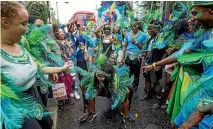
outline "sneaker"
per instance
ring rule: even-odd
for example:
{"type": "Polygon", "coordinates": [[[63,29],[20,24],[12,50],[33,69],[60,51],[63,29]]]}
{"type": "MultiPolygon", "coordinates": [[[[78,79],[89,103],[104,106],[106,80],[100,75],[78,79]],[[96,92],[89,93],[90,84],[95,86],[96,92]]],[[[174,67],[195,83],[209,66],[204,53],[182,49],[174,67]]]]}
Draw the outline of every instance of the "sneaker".
{"type": "Polygon", "coordinates": [[[74,105],[76,103],[70,98],[69,98],[65,100],[66,105],[67,104],[74,105]]]}
{"type": "Polygon", "coordinates": [[[74,98],[74,94],[72,93],[69,95],[73,98],[74,98]]]}
{"type": "Polygon", "coordinates": [[[169,103],[168,99],[166,102],[167,106],[169,103]]]}
{"type": "Polygon", "coordinates": [[[74,95],[75,99],[79,100],[80,98],[79,94],[75,91],[74,95]]]}
{"type": "Polygon", "coordinates": [[[88,114],[84,115],[81,119],[80,117],[80,122],[82,122],[86,121],[90,114],[89,112],[88,114]]]}
{"type": "Polygon", "coordinates": [[[135,120],[135,117],[131,114],[133,113],[129,113],[128,115],[128,119],[132,122],[136,121],[135,120]]]}
{"type": "Polygon", "coordinates": [[[152,96],[148,94],[146,94],[139,100],[141,101],[145,101],[153,98],[152,97],[152,96]]]}
{"type": "Polygon", "coordinates": [[[97,115],[97,113],[90,113],[87,119],[88,122],[92,122],[97,115]]]}
{"type": "Polygon", "coordinates": [[[167,108],[167,106],[168,105],[164,104],[163,105],[162,104],[160,108],[164,110],[168,109],[167,108]]]}
{"type": "Polygon", "coordinates": [[[156,103],[152,106],[152,110],[156,110],[160,108],[162,106],[158,103],[156,103]]]}

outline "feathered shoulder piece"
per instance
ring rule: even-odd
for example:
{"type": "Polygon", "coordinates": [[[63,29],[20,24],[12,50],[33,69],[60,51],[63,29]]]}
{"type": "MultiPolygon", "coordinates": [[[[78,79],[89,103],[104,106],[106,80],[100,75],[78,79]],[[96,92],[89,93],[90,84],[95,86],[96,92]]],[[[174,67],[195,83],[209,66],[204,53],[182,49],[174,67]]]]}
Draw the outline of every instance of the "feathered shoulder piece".
{"type": "Polygon", "coordinates": [[[43,116],[49,114],[46,112],[44,112],[44,110],[42,106],[36,101],[34,97],[24,93],[20,90],[20,86],[15,85],[10,78],[11,77],[7,77],[4,72],[1,72],[1,83],[0,87],[1,89],[0,93],[1,103],[1,110],[0,108],[1,113],[1,117],[0,126],[1,128],[5,127],[7,129],[18,129],[22,128],[23,123],[26,118],[34,118],[41,119],[43,116]]]}

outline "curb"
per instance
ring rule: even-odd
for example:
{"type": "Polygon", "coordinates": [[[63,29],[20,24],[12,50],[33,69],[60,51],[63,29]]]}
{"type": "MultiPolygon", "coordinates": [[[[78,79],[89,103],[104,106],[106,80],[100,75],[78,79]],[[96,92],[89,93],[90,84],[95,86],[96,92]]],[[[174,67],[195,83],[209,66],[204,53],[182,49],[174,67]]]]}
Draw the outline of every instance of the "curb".
{"type": "Polygon", "coordinates": [[[58,113],[58,108],[57,103],[54,99],[50,98],[48,100],[48,105],[47,106],[49,111],[53,113],[51,116],[53,121],[53,125],[52,129],[57,129],[57,125],[58,113]]]}

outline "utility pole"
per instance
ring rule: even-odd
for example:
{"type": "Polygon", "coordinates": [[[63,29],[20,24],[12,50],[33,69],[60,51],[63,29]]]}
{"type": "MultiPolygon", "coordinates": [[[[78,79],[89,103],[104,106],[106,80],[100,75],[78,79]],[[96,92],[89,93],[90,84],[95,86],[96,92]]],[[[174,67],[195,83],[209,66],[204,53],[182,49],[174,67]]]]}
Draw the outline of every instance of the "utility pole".
{"type": "Polygon", "coordinates": [[[58,6],[58,2],[56,2],[56,4],[57,16],[58,26],[59,24],[59,19],[58,6]]]}

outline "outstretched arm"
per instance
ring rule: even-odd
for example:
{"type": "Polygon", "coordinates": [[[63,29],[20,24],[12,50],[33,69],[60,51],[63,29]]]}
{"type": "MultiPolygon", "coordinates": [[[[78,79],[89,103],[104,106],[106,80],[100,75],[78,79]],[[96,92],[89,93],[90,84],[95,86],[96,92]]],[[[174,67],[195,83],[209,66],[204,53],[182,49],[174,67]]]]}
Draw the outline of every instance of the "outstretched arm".
{"type": "Polygon", "coordinates": [[[70,62],[66,62],[63,67],[45,67],[41,68],[41,72],[44,74],[53,74],[62,72],[67,70],[72,64],[70,62]]]}
{"type": "Polygon", "coordinates": [[[155,69],[153,68],[156,67],[169,64],[177,62],[177,59],[175,58],[168,57],[164,59],[155,63],[153,63],[153,65],[144,66],[142,67],[144,70],[144,72],[150,71],[155,69]]]}

